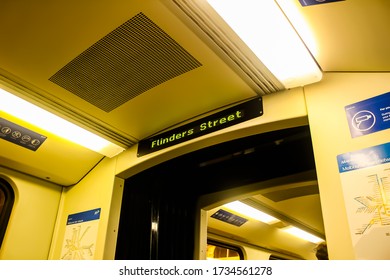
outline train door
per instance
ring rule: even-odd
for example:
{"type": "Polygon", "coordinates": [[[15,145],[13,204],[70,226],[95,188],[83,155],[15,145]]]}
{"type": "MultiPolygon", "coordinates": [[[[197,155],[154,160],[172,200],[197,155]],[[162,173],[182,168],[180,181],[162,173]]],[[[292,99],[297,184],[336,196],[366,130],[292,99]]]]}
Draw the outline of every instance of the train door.
{"type": "MultiPolygon", "coordinates": [[[[297,184],[294,189],[291,185],[303,176],[315,180],[315,167],[309,127],[301,126],[245,137],[213,146],[176,158],[142,172],[126,180],[122,204],[115,259],[181,259],[206,258],[198,250],[206,251],[207,237],[199,238],[199,232],[208,231],[201,225],[199,211],[209,211],[205,220],[224,223],[211,217],[216,209],[228,201],[245,199],[255,201],[258,205],[263,204],[261,191],[270,187],[270,181],[273,187],[288,188],[291,193],[301,190],[297,184]],[[282,180],[284,184],[277,184],[282,180]]],[[[226,238],[235,235],[209,225],[209,240],[235,247],[235,243],[242,247],[242,242],[232,242],[234,238],[226,238]],[[226,243],[226,239],[231,241],[226,243]]],[[[266,252],[283,252],[284,248],[270,243],[275,238],[270,236],[265,245],[257,243],[251,244],[247,241],[246,245],[254,250],[261,248],[271,249],[266,252]]],[[[280,221],[292,223],[293,218],[282,212],[278,215],[280,221]]],[[[289,254],[298,258],[306,258],[293,253],[289,254]]],[[[310,191],[319,192],[314,186],[310,191]]],[[[251,257],[246,253],[245,258],[251,257]]],[[[268,206],[268,209],[277,210],[268,206]]],[[[284,242],[289,242],[288,237],[284,242]]]]}

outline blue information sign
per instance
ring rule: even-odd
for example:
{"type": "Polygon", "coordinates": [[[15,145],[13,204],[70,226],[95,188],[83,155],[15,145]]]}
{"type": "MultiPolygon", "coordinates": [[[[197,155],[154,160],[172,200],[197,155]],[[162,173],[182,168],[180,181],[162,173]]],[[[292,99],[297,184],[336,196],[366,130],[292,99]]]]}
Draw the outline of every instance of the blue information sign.
{"type": "Polygon", "coordinates": [[[308,6],[320,4],[331,3],[331,2],[346,1],[344,0],[299,0],[299,2],[300,2],[302,6],[308,6]]]}
{"type": "Polygon", "coordinates": [[[347,117],[351,135],[353,138],[361,136],[390,128],[390,92],[362,101],[346,106],[345,109],[347,117]]]}
{"type": "Polygon", "coordinates": [[[96,220],[100,219],[101,208],[96,208],[98,209],[94,209],[83,212],[73,214],[69,215],[67,221],[67,225],[75,224],[90,221],[96,220]]]}
{"type": "Polygon", "coordinates": [[[339,172],[340,173],[351,171],[383,164],[390,162],[390,143],[384,144],[360,150],[339,155],[337,157],[339,172]]]}

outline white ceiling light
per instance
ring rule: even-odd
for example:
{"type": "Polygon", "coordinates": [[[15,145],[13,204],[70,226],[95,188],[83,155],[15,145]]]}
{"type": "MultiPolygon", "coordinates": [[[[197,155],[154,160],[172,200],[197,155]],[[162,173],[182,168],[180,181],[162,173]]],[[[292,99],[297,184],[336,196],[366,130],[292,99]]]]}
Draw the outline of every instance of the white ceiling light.
{"type": "Polygon", "coordinates": [[[238,201],[235,201],[224,205],[224,208],[225,207],[238,213],[244,216],[246,216],[265,223],[271,224],[279,221],[279,220],[272,216],[265,213],[246,204],[238,201]]]}
{"type": "Polygon", "coordinates": [[[297,34],[284,14],[274,0],[207,0],[210,4],[226,22],[249,47],[255,54],[286,88],[290,88],[307,84],[319,81],[322,77],[322,73],[301,39],[297,34]]]}
{"type": "Polygon", "coordinates": [[[309,233],[296,227],[292,226],[289,226],[282,229],[283,231],[288,233],[297,237],[313,243],[319,243],[324,241],[323,239],[309,233]]]}
{"type": "Polygon", "coordinates": [[[92,150],[108,157],[112,157],[118,154],[125,149],[107,140],[84,129],[43,109],[16,96],[1,88],[0,89],[0,110],[47,131],[70,141],[92,150]]]}
{"type": "Polygon", "coordinates": [[[275,0],[283,11],[287,17],[294,27],[294,28],[305,43],[308,48],[313,56],[315,57],[319,54],[319,50],[315,38],[315,34],[312,28],[306,19],[302,15],[300,12],[300,7],[302,7],[299,1],[283,0],[275,0]]]}

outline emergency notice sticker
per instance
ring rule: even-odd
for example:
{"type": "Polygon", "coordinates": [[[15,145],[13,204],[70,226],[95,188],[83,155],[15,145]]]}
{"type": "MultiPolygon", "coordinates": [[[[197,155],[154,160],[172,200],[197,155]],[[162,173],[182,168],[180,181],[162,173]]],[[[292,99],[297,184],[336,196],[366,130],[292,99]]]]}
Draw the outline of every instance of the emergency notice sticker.
{"type": "Polygon", "coordinates": [[[31,150],[36,151],[43,143],[47,138],[46,136],[37,133],[0,117],[0,139],[2,139],[31,150]]]}

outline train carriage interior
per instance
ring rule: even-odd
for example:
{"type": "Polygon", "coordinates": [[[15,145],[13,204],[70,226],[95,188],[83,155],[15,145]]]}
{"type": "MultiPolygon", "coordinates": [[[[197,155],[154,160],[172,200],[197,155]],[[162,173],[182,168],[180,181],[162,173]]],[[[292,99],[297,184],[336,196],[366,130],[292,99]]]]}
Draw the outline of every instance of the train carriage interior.
{"type": "MultiPolygon", "coordinates": [[[[390,76],[389,28],[390,2],[383,0],[268,0],[254,1],[182,0],[16,1],[4,0],[0,5],[0,259],[307,259],[316,260],[316,245],[327,242],[331,259],[390,258],[378,244],[374,253],[358,247],[350,222],[343,178],[337,166],[337,155],[388,142],[388,131],[384,130],[352,138],[345,114],[346,106],[390,91],[388,83],[390,76]],[[71,216],[91,210],[99,210],[98,226],[89,232],[90,248],[71,246],[71,216]],[[293,236],[289,230],[303,231],[315,240],[306,240],[293,236]],[[273,220],[259,220],[259,215],[273,220]],[[220,2],[230,5],[226,10],[220,2]]],[[[388,111],[390,103],[382,108],[388,111]]]]}

